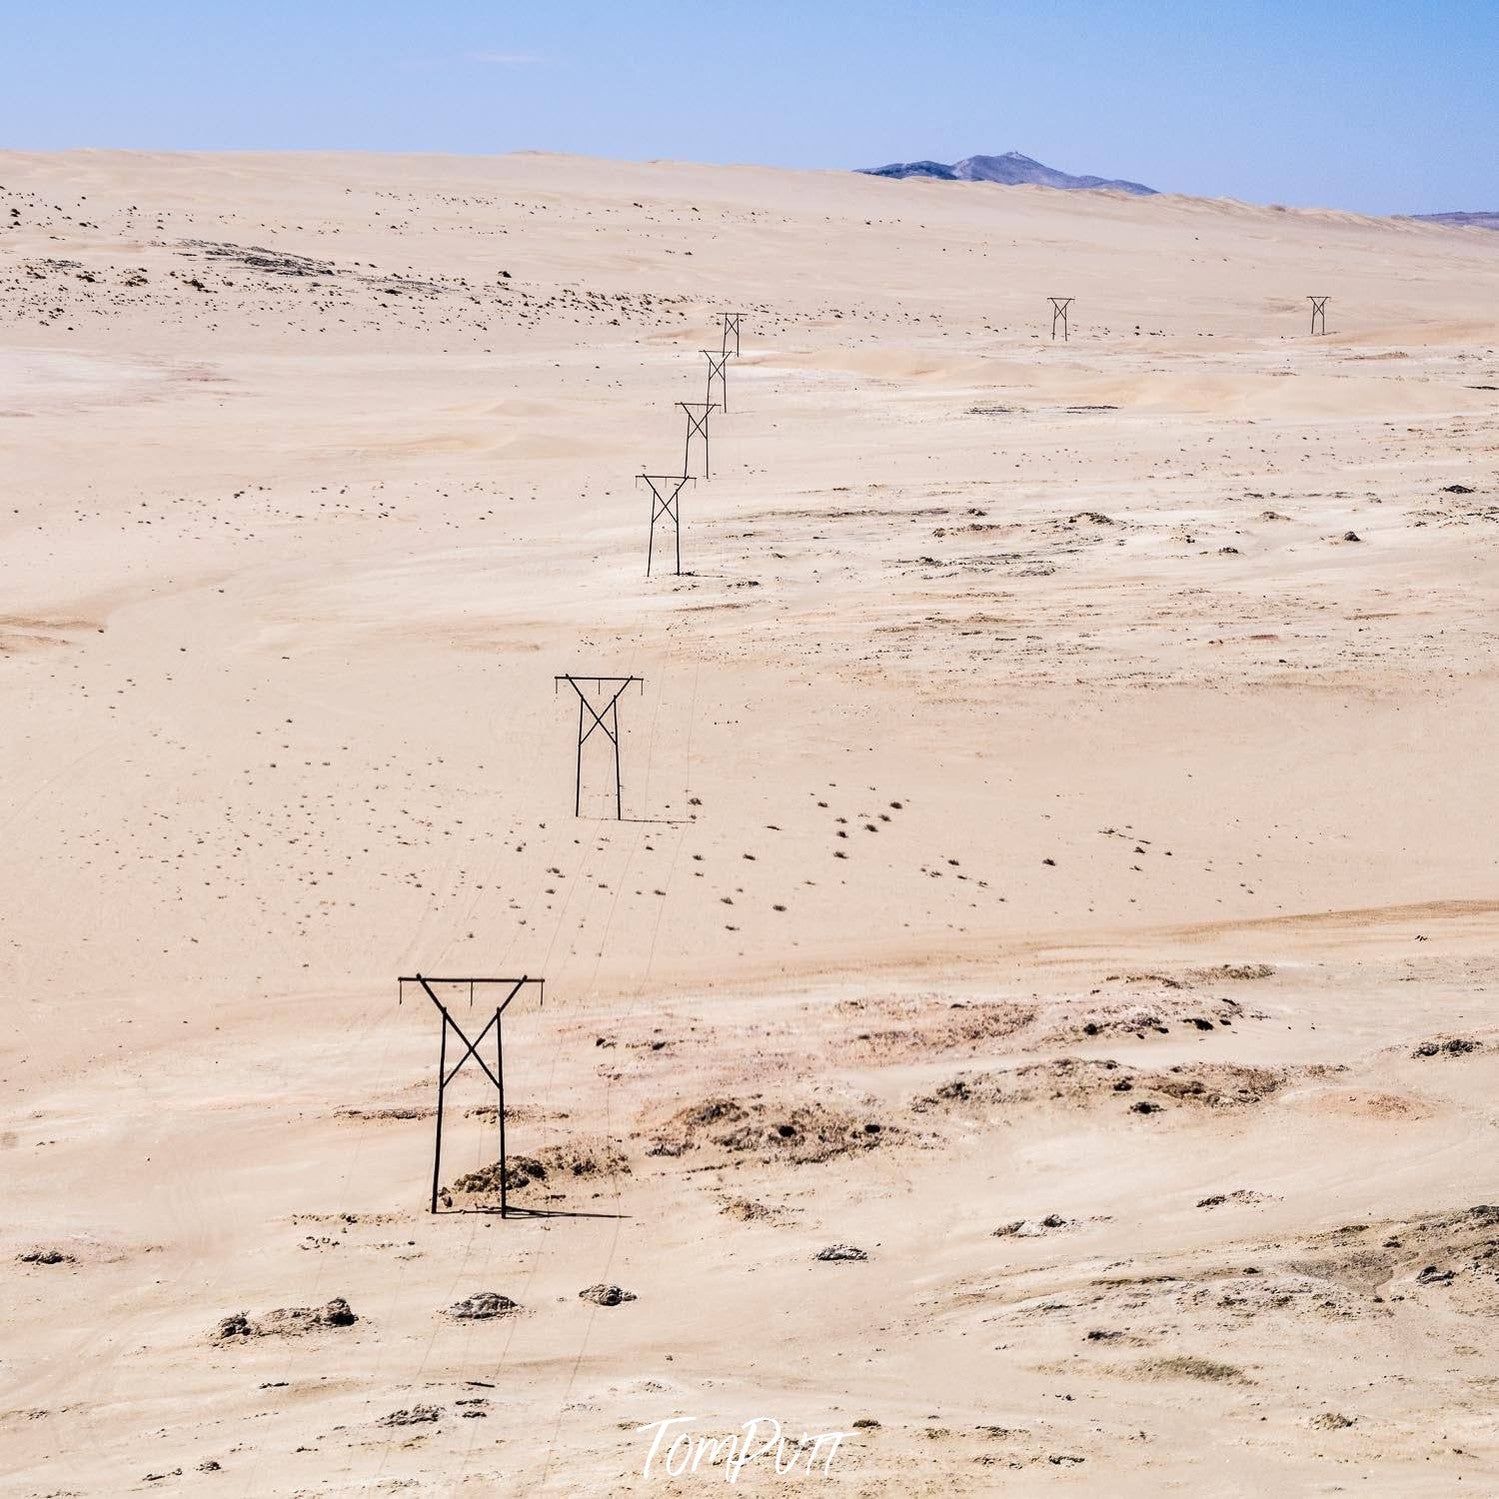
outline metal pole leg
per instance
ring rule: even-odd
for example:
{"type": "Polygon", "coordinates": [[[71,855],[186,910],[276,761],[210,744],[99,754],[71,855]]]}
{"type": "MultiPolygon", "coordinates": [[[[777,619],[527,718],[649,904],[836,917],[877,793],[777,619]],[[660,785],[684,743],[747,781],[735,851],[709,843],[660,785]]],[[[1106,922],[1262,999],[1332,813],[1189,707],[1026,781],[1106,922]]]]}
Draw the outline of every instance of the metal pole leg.
{"type": "Polygon", "coordinates": [[[436,1215],[440,1180],[440,1168],[444,1106],[446,1041],[448,1024],[444,1015],[441,1033],[435,1135],[433,1178],[430,1211],[436,1215]]]}
{"type": "Polygon", "coordinates": [[[584,704],[580,689],[579,704],[579,715],[577,757],[575,785],[575,816],[580,815],[581,797],[581,762],[583,749],[584,729],[584,704]]]}
{"type": "Polygon", "coordinates": [[[615,701],[611,706],[611,723],[616,767],[616,817],[618,821],[622,818],[622,787],[618,725],[617,718],[617,695],[615,701]]]}
{"type": "Polygon", "coordinates": [[[501,1015],[497,1009],[495,1018],[496,1024],[499,1144],[501,1218],[505,1217],[508,1210],[506,1132],[502,1029],[501,1015]]]}

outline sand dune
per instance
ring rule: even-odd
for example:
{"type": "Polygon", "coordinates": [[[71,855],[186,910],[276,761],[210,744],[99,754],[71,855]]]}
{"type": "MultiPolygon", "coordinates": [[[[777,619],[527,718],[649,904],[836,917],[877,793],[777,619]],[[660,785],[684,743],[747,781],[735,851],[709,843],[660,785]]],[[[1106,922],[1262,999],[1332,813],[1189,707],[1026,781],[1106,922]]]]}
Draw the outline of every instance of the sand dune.
{"type": "MultiPolygon", "coordinates": [[[[16,1494],[690,1493],[723,1473],[643,1478],[651,1422],[691,1415],[704,1435],[773,1417],[790,1433],[849,1432],[818,1485],[854,1494],[1484,1493],[1499,1484],[1490,1329],[1499,1306],[1496,649],[1499,644],[1499,235],[1233,203],[521,155],[498,158],[0,154],[0,776],[0,971],[6,996],[0,1490],[16,1494]],[[470,1065],[451,1086],[442,1183],[453,1211],[428,1215],[438,1017],[394,978],[408,973],[545,975],[547,996],[506,1013],[508,1138],[519,1219],[494,1215],[494,1091],[470,1065]],[[748,313],[705,480],[682,492],[684,574],[644,577],[649,498],[632,475],[674,469],[724,306],[748,313]],[[623,821],[604,743],[589,743],[573,818],[576,700],[554,675],[639,675],[620,707],[623,821]],[[1074,295],[1071,341],[1049,339],[1050,293],[1074,295]],[[1330,293],[1327,337],[1308,337],[1306,293],[1330,293]]],[[[738,1486],[782,1491],[762,1462],[738,1486]]]]}

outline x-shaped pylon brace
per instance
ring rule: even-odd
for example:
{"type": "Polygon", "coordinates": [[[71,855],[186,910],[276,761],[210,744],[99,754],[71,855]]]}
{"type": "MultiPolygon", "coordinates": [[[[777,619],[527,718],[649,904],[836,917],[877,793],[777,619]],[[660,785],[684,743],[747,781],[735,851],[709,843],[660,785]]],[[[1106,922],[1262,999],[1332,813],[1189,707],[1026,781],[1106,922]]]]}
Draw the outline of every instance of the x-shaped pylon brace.
{"type": "Polygon", "coordinates": [[[725,312],[721,314],[723,322],[722,341],[722,353],[729,354],[729,343],[731,336],[733,341],[732,353],[737,358],[740,353],[740,342],[741,320],[745,314],[741,312],[725,312]]]}
{"type": "Polygon", "coordinates": [[[636,476],[636,483],[644,479],[652,494],[652,511],[648,544],[647,577],[651,577],[653,552],[654,530],[658,520],[665,516],[673,521],[675,537],[676,575],[681,575],[681,561],[679,499],[681,489],[689,482],[697,482],[691,476],[642,474],[636,476]]]}
{"type": "Polygon", "coordinates": [[[466,1047],[464,1054],[446,1073],[442,1080],[442,1087],[446,1088],[471,1055],[497,1090],[502,1087],[499,1079],[477,1049],[492,1029],[498,1029],[501,1014],[529,980],[524,977],[514,982],[510,992],[496,1010],[477,1037],[471,1041],[456,1020],[437,997],[424,977],[417,973],[415,978],[442,1015],[446,1024],[451,1026],[457,1037],[466,1047]]]}
{"type": "Polygon", "coordinates": [[[579,697],[579,711],[575,797],[575,815],[581,815],[581,773],[583,746],[596,728],[602,730],[613,745],[616,777],[616,818],[622,818],[622,787],[617,706],[619,698],[631,683],[640,682],[643,692],[643,679],[638,677],[575,677],[568,673],[554,678],[554,687],[566,680],[579,697]],[[604,691],[604,684],[617,685],[611,696],[601,709],[596,708],[582,686],[581,682],[592,682],[596,691],[604,691]],[[593,723],[586,723],[585,712],[593,718],[593,723]]]}
{"type": "Polygon", "coordinates": [[[700,435],[702,439],[704,468],[702,477],[709,478],[709,418],[713,409],[717,409],[717,403],[706,401],[702,402],[676,402],[686,412],[687,424],[684,448],[683,475],[689,474],[691,446],[694,436],[700,435]]]}
{"type": "Polygon", "coordinates": [[[1059,322],[1062,328],[1064,341],[1068,341],[1069,337],[1068,318],[1068,310],[1073,297],[1049,297],[1053,312],[1052,339],[1055,340],[1057,327],[1059,322]]]}
{"type": "Polygon", "coordinates": [[[450,1084],[469,1056],[473,1056],[475,1061],[491,1082],[498,1088],[499,1081],[484,1059],[477,1054],[477,1048],[486,1038],[491,1030],[495,1028],[498,1022],[498,1011],[487,1023],[485,1027],[474,1040],[470,1041],[452,1016],[447,1014],[446,1021],[456,1032],[458,1041],[466,1044],[465,1053],[447,1072],[441,1084],[445,1088],[450,1084]]]}
{"type": "Polygon", "coordinates": [[[1329,294],[1320,296],[1311,295],[1307,298],[1311,304],[1311,334],[1316,335],[1318,331],[1318,323],[1321,322],[1321,331],[1325,334],[1326,330],[1325,317],[1326,305],[1330,298],[1329,294]]]}
{"type": "Polygon", "coordinates": [[[732,354],[726,350],[719,353],[709,350],[701,350],[708,362],[706,397],[710,402],[714,392],[714,380],[718,381],[722,400],[720,404],[723,410],[727,413],[727,388],[726,365],[732,354]]]}
{"type": "MultiPolygon", "coordinates": [[[[617,718],[616,714],[613,727],[605,723],[601,715],[585,697],[582,703],[594,720],[582,737],[579,743],[585,743],[596,727],[602,729],[610,740],[617,746],[618,741],[617,718]]],[[[603,707],[603,713],[609,713],[614,709],[618,699],[625,688],[620,687],[603,707]]]]}

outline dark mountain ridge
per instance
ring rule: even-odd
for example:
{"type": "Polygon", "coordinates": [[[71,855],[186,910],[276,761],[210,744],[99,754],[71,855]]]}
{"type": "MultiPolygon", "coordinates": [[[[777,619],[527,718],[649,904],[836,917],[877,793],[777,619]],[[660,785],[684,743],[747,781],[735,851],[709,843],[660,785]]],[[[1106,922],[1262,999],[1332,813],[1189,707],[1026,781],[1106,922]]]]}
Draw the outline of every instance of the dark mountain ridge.
{"type": "Polygon", "coordinates": [[[997,183],[1003,185],[1036,185],[1068,190],[1109,189],[1139,195],[1153,195],[1157,190],[1137,182],[1086,175],[1073,175],[1045,165],[1016,151],[1010,151],[997,156],[977,155],[949,164],[926,160],[898,163],[870,169],[859,169],[866,174],[898,179],[921,177],[941,180],[997,183]]]}
{"type": "Polygon", "coordinates": [[[1499,230],[1499,211],[1479,211],[1473,212],[1452,211],[1446,212],[1412,215],[1417,221],[1464,227],[1476,227],[1493,230],[1499,230]]]}
{"type": "MultiPolygon", "coordinates": [[[[1071,174],[1047,166],[1015,150],[995,156],[977,155],[949,164],[927,159],[893,163],[874,168],[856,169],[865,174],[900,180],[918,178],[946,181],[986,182],[1004,185],[1036,185],[1065,190],[1111,189],[1139,196],[1156,195],[1158,190],[1130,180],[1071,174]]],[[[1420,222],[1499,231],[1499,211],[1451,211],[1404,216],[1420,222]]]]}

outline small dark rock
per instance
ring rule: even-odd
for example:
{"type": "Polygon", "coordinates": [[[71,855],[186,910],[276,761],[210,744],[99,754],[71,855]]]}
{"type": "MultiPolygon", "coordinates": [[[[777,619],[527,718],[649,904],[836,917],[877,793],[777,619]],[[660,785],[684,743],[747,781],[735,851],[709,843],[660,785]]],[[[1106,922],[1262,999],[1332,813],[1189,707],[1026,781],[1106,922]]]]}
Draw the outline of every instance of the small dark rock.
{"type": "Polygon", "coordinates": [[[580,1298],[600,1306],[611,1307],[637,1299],[636,1294],[613,1284],[599,1283],[586,1288],[578,1293],[580,1298]]]}
{"type": "Polygon", "coordinates": [[[448,1308],[446,1314],[454,1319],[484,1320],[508,1314],[519,1310],[518,1304],[509,1298],[492,1291],[481,1291],[457,1302],[448,1308]]]}
{"type": "Polygon", "coordinates": [[[225,1340],[236,1337],[248,1337],[254,1335],[254,1328],[247,1313],[241,1312],[222,1318],[219,1322],[214,1336],[219,1340],[225,1340]]]}
{"type": "Polygon", "coordinates": [[[344,1298],[334,1298],[321,1309],[311,1314],[310,1321],[317,1325],[342,1327],[354,1324],[358,1319],[344,1298]]]}

